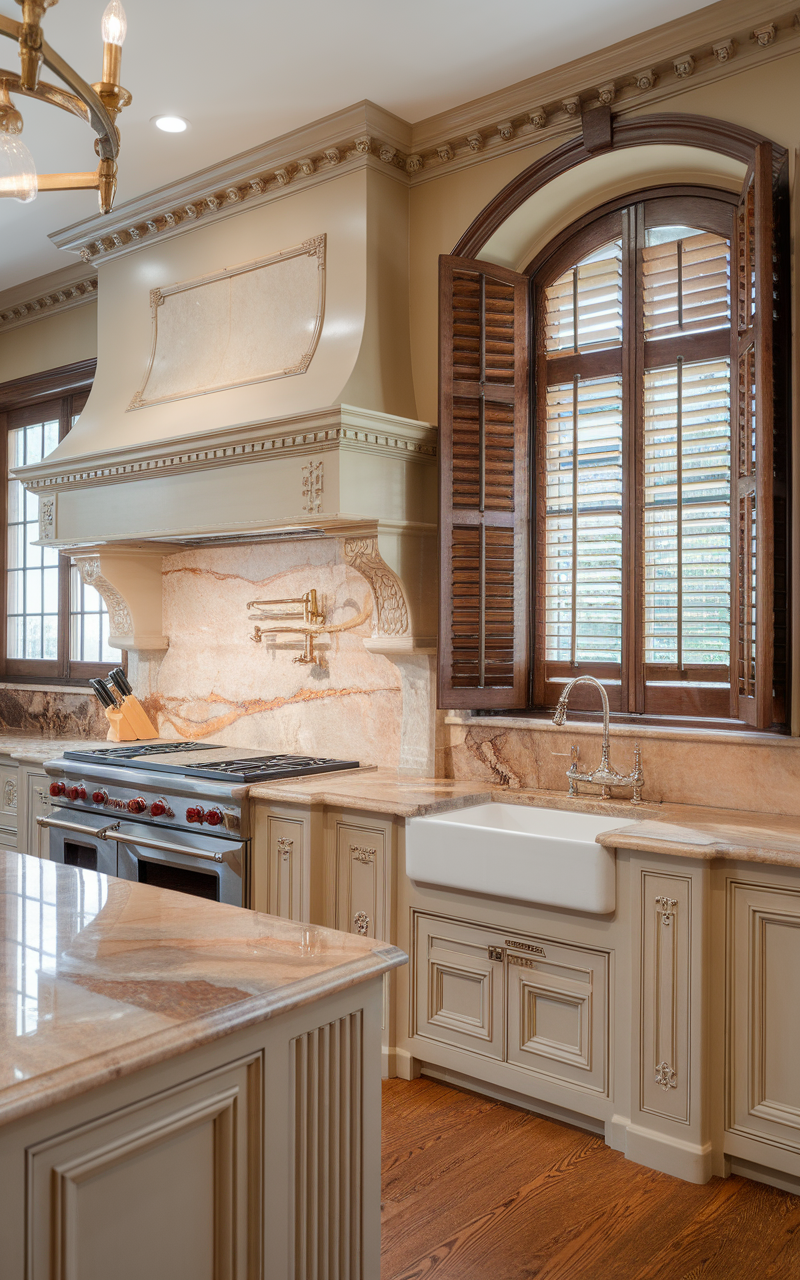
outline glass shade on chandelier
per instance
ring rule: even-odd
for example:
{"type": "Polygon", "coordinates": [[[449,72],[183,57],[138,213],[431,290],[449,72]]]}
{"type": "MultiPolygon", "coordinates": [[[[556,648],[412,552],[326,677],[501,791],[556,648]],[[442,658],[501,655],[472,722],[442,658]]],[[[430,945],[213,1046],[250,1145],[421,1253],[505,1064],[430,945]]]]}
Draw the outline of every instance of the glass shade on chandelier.
{"type": "Polygon", "coordinates": [[[42,16],[59,0],[17,0],[23,11],[23,22],[19,23],[0,13],[0,34],[16,40],[19,46],[20,74],[0,71],[0,198],[12,198],[25,203],[35,199],[39,191],[90,189],[98,191],[101,211],[107,213],[112,207],[116,186],[119,131],[115,122],[121,110],[131,102],[131,94],[120,85],[121,48],[127,31],[127,20],[121,0],[110,0],[102,16],[103,58],[102,80],[90,87],[44,43],[41,30],[42,16]],[[22,116],[10,100],[9,93],[21,93],[65,110],[90,123],[97,136],[94,146],[100,163],[95,172],[38,175],[30,151],[20,138],[23,127],[22,116]],[[46,64],[64,82],[65,88],[40,80],[40,70],[46,64]]]}
{"type": "Polygon", "coordinates": [[[0,197],[12,198],[24,203],[34,200],[38,193],[38,180],[33,158],[29,150],[19,137],[0,131],[0,197]]]}

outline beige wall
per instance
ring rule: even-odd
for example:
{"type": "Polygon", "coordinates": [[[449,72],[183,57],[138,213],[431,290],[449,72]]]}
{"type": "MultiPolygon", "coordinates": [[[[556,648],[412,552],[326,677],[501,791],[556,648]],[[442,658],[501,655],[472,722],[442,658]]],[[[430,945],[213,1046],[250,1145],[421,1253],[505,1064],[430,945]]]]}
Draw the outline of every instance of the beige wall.
{"type": "Polygon", "coordinates": [[[55,314],[0,335],[0,383],[96,357],[97,353],[97,302],[89,302],[60,314],[55,314]]]}

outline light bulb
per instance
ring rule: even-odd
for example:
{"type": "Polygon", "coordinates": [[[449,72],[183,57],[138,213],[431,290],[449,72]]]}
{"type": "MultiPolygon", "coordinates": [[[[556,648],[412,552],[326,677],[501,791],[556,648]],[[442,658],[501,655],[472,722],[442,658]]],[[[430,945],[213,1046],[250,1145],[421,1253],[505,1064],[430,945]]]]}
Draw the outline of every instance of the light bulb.
{"type": "Polygon", "coordinates": [[[19,137],[0,131],[0,198],[13,198],[24,203],[34,200],[38,193],[38,182],[34,162],[29,150],[19,137]]]}
{"type": "Polygon", "coordinates": [[[120,0],[110,0],[104,12],[101,22],[102,35],[104,43],[122,46],[126,35],[127,23],[125,12],[120,0]]]}

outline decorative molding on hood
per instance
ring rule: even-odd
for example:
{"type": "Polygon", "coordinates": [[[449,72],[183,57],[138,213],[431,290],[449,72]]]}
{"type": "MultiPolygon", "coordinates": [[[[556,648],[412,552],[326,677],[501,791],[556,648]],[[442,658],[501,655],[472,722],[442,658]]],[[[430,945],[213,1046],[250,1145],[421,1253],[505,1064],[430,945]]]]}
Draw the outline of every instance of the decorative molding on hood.
{"type": "Polygon", "coordinates": [[[195,228],[199,222],[229,216],[289,194],[290,190],[319,183],[368,165],[391,171],[403,182],[412,126],[376,105],[365,101],[116,207],[112,214],[84,220],[49,236],[57,247],[79,253],[86,263],[113,258],[151,242],[153,238],[179,234],[195,228]]]}
{"type": "Polygon", "coordinates": [[[428,424],[344,405],[282,417],[279,422],[264,422],[183,436],[71,458],[50,458],[14,472],[32,492],[86,488],[140,478],[170,475],[249,462],[268,456],[297,456],[344,448],[428,463],[436,462],[438,429],[428,424]]]}
{"type": "Polygon", "coordinates": [[[772,0],[722,0],[715,4],[582,58],[411,125],[368,100],[116,207],[111,215],[87,219],[50,235],[56,246],[80,254],[86,263],[103,261],[142,247],[154,238],[181,234],[201,222],[228,216],[367,165],[393,174],[398,180],[414,185],[491,158],[580,131],[582,113],[603,104],[621,115],[646,109],[687,91],[687,80],[699,87],[800,51],[800,31],[795,10],[779,8],[772,0]]]}
{"type": "Polygon", "coordinates": [[[97,274],[83,265],[79,266],[72,265],[67,268],[0,293],[0,334],[45,318],[55,313],[65,312],[83,304],[97,301],[97,274]]]}

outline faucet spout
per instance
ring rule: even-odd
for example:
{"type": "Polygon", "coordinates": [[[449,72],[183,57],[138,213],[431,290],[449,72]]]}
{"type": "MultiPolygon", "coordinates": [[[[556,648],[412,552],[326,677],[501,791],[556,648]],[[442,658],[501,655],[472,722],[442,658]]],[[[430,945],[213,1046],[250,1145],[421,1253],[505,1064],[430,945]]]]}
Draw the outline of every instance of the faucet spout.
{"type": "Polygon", "coordinates": [[[569,794],[575,796],[575,782],[579,780],[591,782],[602,787],[602,798],[609,798],[611,785],[632,785],[634,789],[634,802],[640,802],[643,780],[638,743],[635,750],[635,761],[634,770],[628,775],[624,776],[618,773],[610,764],[609,754],[610,722],[610,711],[608,698],[605,688],[595,677],[584,674],[576,677],[567,683],[561,693],[553,718],[553,723],[559,727],[566,722],[567,708],[570,695],[576,685],[584,683],[594,686],[600,693],[603,715],[603,734],[600,764],[591,774],[578,773],[577,764],[574,760],[567,774],[570,783],[569,794]]]}

